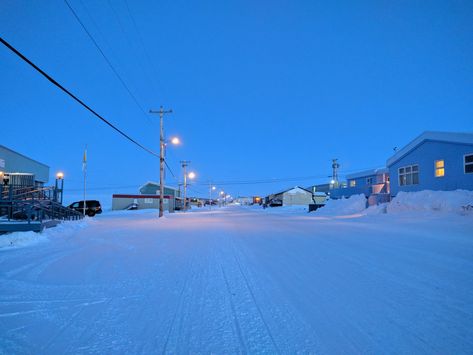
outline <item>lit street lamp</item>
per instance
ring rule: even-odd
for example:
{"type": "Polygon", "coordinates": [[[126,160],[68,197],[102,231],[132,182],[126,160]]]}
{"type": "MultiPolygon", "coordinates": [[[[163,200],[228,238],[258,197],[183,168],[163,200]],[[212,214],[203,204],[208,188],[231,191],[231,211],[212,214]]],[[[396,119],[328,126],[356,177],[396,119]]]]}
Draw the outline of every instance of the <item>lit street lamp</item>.
{"type": "MultiPolygon", "coordinates": [[[[54,196],[54,200],[62,204],[63,200],[63,196],[64,178],[64,173],[60,172],[59,171],[56,175],[55,185],[54,196]],[[58,181],[60,181],[60,189],[58,188],[59,186],[58,181]],[[60,195],[60,199],[59,197],[60,195]]],[[[84,205],[84,210],[85,208],[85,203],[84,205]]]]}
{"type": "Polygon", "coordinates": [[[171,137],[170,143],[174,145],[179,145],[181,143],[179,138],[177,137],[173,137],[172,139],[171,137]]]}
{"type": "MultiPolygon", "coordinates": [[[[187,179],[193,179],[197,176],[196,175],[194,172],[190,172],[188,173],[184,173],[184,213],[187,209],[187,179]]],[[[187,164],[185,164],[184,167],[187,167],[187,164]]]]}
{"type": "Polygon", "coordinates": [[[215,191],[216,190],[216,186],[211,186],[213,185],[209,184],[209,208],[211,211],[212,201],[212,191],[215,191]]]}

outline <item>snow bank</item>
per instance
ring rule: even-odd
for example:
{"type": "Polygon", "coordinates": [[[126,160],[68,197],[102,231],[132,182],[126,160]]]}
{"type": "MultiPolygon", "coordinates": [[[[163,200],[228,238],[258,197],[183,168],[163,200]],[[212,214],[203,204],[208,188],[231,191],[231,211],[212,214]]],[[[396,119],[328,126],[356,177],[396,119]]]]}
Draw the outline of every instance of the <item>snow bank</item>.
{"type": "Polygon", "coordinates": [[[354,195],[348,198],[338,199],[336,200],[332,199],[328,200],[325,206],[319,209],[314,213],[317,215],[347,215],[359,213],[365,211],[366,207],[367,200],[364,194],[360,194],[358,195],[354,195]]]}
{"type": "Polygon", "coordinates": [[[297,205],[293,206],[286,206],[272,207],[268,207],[264,210],[261,206],[257,206],[256,208],[261,209],[267,213],[284,214],[306,214],[308,211],[308,205],[297,205]]]}
{"type": "Polygon", "coordinates": [[[462,190],[448,191],[441,191],[423,190],[425,191],[413,192],[399,192],[395,198],[387,206],[387,213],[394,213],[410,211],[436,211],[461,213],[465,211],[464,206],[473,206],[473,191],[462,190]]]}
{"type": "Polygon", "coordinates": [[[29,232],[17,232],[9,234],[0,235],[0,250],[12,248],[19,248],[23,247],[37,244],[48,240],[47,236],[43,233],[29,232]]]}
{"type": "Polygon", "coordinates": [[[86,220],[76,221],[71,221],[63,222],[55,227],[43,230],[43,232],[39,233],[30,231],[28,232],[18,232],[0,235],[0,251],[5,250],[14,249],[32,246],[41,243],[46,242],[55,237],[66,234],[70,234],[77,230],[87,227],[92,222],[87,219],[86,220]]]}

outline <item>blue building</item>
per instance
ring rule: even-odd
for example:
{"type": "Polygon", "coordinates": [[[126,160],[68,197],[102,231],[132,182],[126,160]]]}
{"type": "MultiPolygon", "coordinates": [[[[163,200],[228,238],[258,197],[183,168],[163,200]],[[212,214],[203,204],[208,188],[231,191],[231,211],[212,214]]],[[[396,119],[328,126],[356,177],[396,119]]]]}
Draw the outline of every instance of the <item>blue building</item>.
{"type": "Polygon", "coordinates": [[[458,189],[473,190],[473,133],[428,132],[424,132],[410,143],[395,153],[392,157],[387,160],[387,166],[389,170],[391,194],[393,197],[400,191],[443,190],[454,190],[458,189]]]}
{"type": "Polygon", "coordinates": [[[387,168],[380,168],[378,169],[371,169],[347,175],[346,178],[347,182],[340,187],[330,190],[330,197],[336,199],[349,197],[353,195],[363,194],[368,198],[374,198],[373,204],[383,201],[388,197],[390,191],[389,172],[387,168]],[[372,196],[379,196],[375,198],[372,196]]]}

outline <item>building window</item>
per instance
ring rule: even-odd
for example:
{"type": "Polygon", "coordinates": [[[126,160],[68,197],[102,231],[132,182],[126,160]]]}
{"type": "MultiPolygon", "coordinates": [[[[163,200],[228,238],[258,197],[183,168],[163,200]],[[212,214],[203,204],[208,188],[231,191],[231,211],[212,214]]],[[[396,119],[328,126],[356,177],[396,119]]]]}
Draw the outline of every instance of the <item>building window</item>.
{"type": "Polygon", "coordinates": [[[442,177],[445,175],[445,171],[444,160],[438,160],[436,161],[435,162],[435,177],[442,177]]]}
{"type": "Polygon", "coordinates": [[[464,156],[464,165],[465,173],[473,173],[473,154],[469,154],[464,156]]]}
{"type": "Polygon", "coordinates": [[[414,185],[419,184],[419,170],[418,165],[409,165],[411,166],[407,166],[400,168],[399,169],[399,185],[401,186],[410,185],[414,185]]]}
{"type": "Polygon", "coordinates": [[[350,180],[350,187],[355,187],[356,185],[356,180],[350,180]]]}
{"type": "Polygon", "coordinates": [[[373,183],[373,177],[368,177],[366,180],[367,185],[372,185],[373,183]]]}

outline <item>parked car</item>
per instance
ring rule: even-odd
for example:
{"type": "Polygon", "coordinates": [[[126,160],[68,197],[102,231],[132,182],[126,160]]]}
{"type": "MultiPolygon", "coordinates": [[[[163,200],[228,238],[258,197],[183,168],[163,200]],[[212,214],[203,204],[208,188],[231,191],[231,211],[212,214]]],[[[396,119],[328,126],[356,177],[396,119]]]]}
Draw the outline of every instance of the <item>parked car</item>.
{"type": "MultiPolygon", "coordinates": [[[[99,201],[95,200],[86,200],[86,210],[85,212],[87,216],[92,217],[96,215],[96,214],[100,214],[102,213],[102,209],[99,201]]],[[[70,208],[76,211],[83,213],[84,209],[84,201],[77,201],[68,206],[70,208]]]]}
{"type": "Polygon", "coordinates": [[[272,207],[278,207],[283,206],[283,201],[280,199],[273,199],[269,201],[269,206],[272,207]]]}

